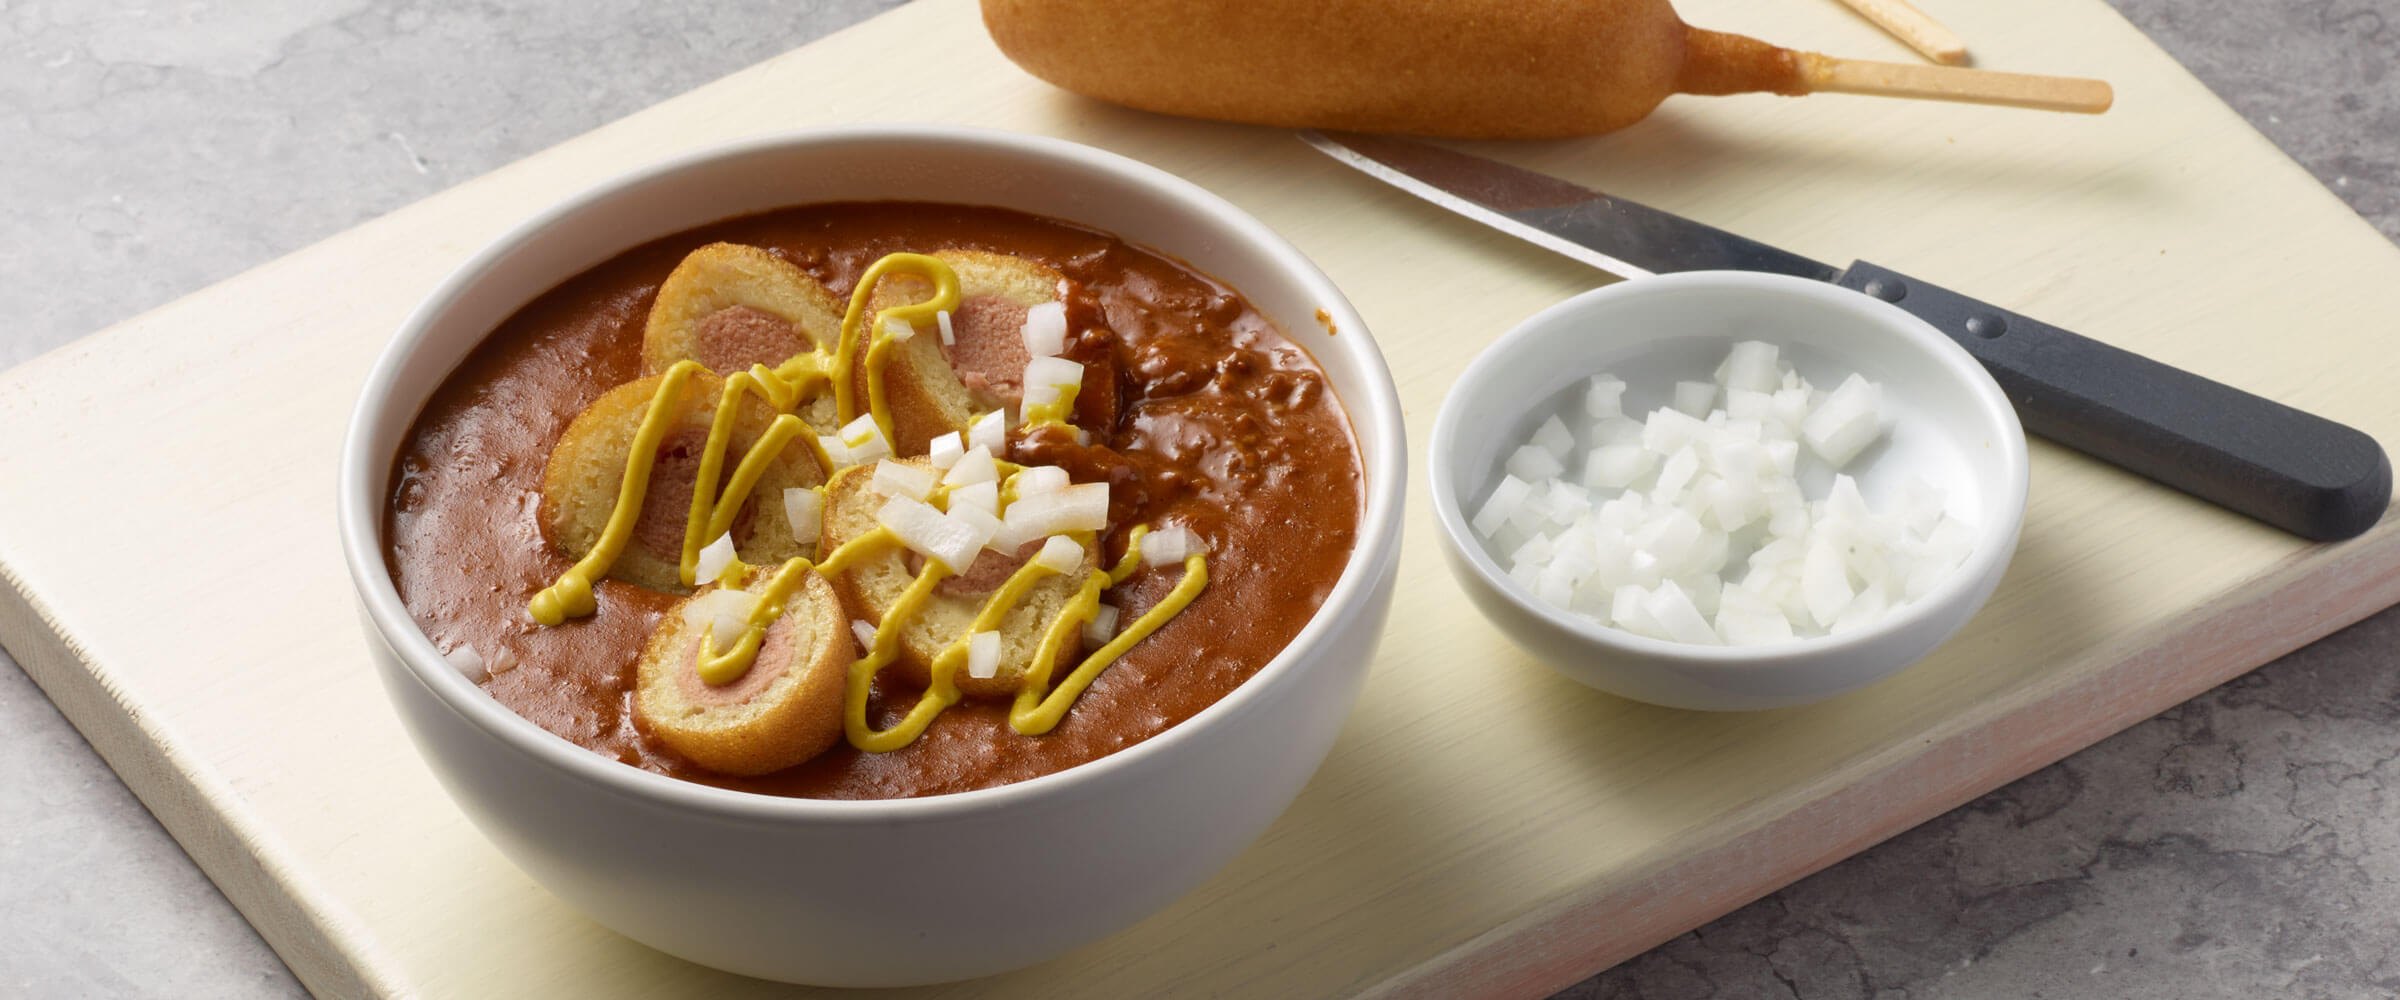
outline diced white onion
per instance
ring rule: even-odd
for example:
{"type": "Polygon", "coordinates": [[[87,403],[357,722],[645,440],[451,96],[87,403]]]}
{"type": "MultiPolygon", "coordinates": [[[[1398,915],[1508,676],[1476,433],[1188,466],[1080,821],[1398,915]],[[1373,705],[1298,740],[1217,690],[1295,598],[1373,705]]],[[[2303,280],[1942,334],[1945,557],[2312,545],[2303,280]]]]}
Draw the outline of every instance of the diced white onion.
{"type": "Polygon", "coordinates": [[[965,454],[966,446],[961,435],[954,431],[934,438],[929,442],[927,457],[930,464],[936,468],[947,471],[965,454]]]}
{"type": "MultiPolygon", "coordinates": [[[[1537,564],[1548,561],[1558,550],[1557,542],[1547,536],[1536,535],[1528,539],[1511,551],[1508,561],[1513,564],[1533,563],[1537,564]]],[[[1145,538],[1145,552],[1149,551],[1148,542],[1145,538]]]]}
{"type": "Polygon", "coordinates": [[[955,336],[951,311],[946,310],[940,310],[935,313],[942,345],[951,346],[955,344],[955,336]]]}
{"type": "Polygon", "coordinates": [[[792,486],[783,491],[783,503],[785,514],[794,538],[804,544],[812,544],[821,536],[823,495],[818,489],[792,486]]]}
{"type": "MultiPolygon", "coordinates": [[[[1473,514],[1470,524],[1518,585],[1542,601],[1638,635],[1692,644],[1779,642],[1849,632],[1936,588],[1971,552],[1973,533],[1946,513],[1941,490],[1917,480],[1903,486],[1887,511],[1870,504],[1856,477],[1838,471],[1882,436],[1879,385],[1851,374],[1830,394],[1817,391],[1766,341],[1743,341],[1726,356],[1713,381],[1663,384],[1674,405],[1652,409],[1641,421],[1623,416],[1626,386],[1605,372],[1580,384],[1580,428],[1553,415],[1505,459],[1503,475],[1473,514]],[[1802,493],[1802,479],[1832,486],[1813,500],[1802,493]]],[[[1179,557],[1178,543],[1163,529],[1144,538],[1144,560],[1158,565],[1179,557]]]]}
{"type": "Polygon", "coordinates": [[[1835,468],[1840,469],[1880,436],[1880,387],[1853,373],[1801,422],[1802,437],[1817,454],[1835,468]]]}
{"type": "Polygon", "coordinates": [[[1012,526],[1003,521],[992,538],[987,544],[987,548],[1013,558],[1026,545],[1042,537],[1028,531],[1021,526],[1012,526]]]}
{"type": "Polygon", "coordinates": [[[1030,357],[1037,358],[1056,356],[1063,351],[1067,327],[1064,302],[1046,302],[1029,307],[1026,311],[1022,332],[1023,341],[1030,357]]]}
{"type": "Polygon", "coordinates": [[[997,463],[991,451],[982,445],[975,445],[949,468],[942,481],[946,485],[960,486],[986,482],[996,482],[999,478],[997,463]]]}
{"type": "Polygon", "coordinates": [[[1071,483],[1070,474],[1063,468],[1055,466],[1037,466],[1023,468],[1014,476],[1015,492],[1021,497],[1058,491],[1071,483]]]}
{"type": "Polygon", "coordinates": [[[837,436],[848,446],[855,448],[868,445],[872,437],[881,437],[881,431],[871,414],[863,413],[838,429],[837,436]]]}
{"type": "Polygon", "coordinates": [[[719,582],[726,571],[736,560],[736,552],[731,533],[727,532],[708,544],[698,553],[696,569],[696,582],[703,584],[719,582]]]}
{"type": "Polygon", "coordinates": [[[916,334],[913,325],[896,317],[888,317],[883,320],[883,327],[886,334],[890,339],[896,342],[904,342],[912,338],[916,334]]]}
{"type": "Polygon", "coordinates": [[[1102,603],[1096,606],[1094,616],[1084,624],[1083,639],[1086,646],[1095,649],[1104,645],[1116,636],[1119,609],[1113,605],[1102,603]]]}
{"type": "Polygon", "coordinates": [[[1920,477],[1913,476],[1902,485],[1899,514],[1910,531],[1922,535],[1929,535],[1942,519],[1945,502],[1944,491],[1920,477]]]}
{"type": "Polygon", "coordinates": [[[994,482],[981,482],[952,488],[948,495],[948,509],[954,511],[964,508],[973,508],[996,516],[998,509],[998,484],[994,482]]]}
{"type": "Polygon", "coordinates": [[[1795,476],[1799,444],[1795,441],[1787,440],[1765,442],[1762,448],[1778,473],[1785,477],[1795,476]]]}
{"type": "Polygon", "coordinates": [[[1945,514],[1937,525],[1929,534],[1927,545],[1928,550],[1951,558],[1953,562],[1964,557],[1972,543],[1971,534],[1965,525],[1945,514]]]}
{"type": "Polygon", "coordinates": [[[1472,518],[1472,526],[1478,534],[1489,537],[1506,521],[1513,519],[1517,511],[1531,492],[1530,484],[1512,475],[1506,475],[1472,518]]]}
{"type": "Polygon", "coordinates": [[[1663,502],[1680,493],[1698,471],[1697,455],[1688,444],[1676,449],[1666,457],[1659,471],[1657,484],[1653,496],[1663,502]]]}
{"type": "Polygon", "coordinates": [[[1575,436],[1557,415],[1551,415],[1533,434],[1531,445],[1545,450],[1555,459],[1564,460],[1574,448],[1575,436]]]}
{"type": "Polygon", "coordinates": [[[1772,394],[1780,385],[1781,374],[1778,348],[1774,344],[1758,341],[1744,341],[1734,345],[1726,359],[1716,371],[1716,381],[1728,389],[1757,394],[1772,394]]]}
{"type": "Polygon", "coordinates": [[[969,636],[967,670],[968,677],[979,679],[990,679],[997,676],[1001,650],[1001,634],[996,631],[987,630],[973,633],[969,636]]]}
{"type": "MultiPolygon", "coordinates": [[[[1004,544],[1000,536],[1005,533],[1005,525],[990,509],[971,503],[959,503],[954,491],[951,505],[945,516],[965,528],[978,545],[1013,555],[1017,547],[1013,544],[1004,544]]],[[[977,488],[997,491],[996,487],[991,484],[978,484],[977,488]]]]}
{"type": "Polygon", "coordinates": [[[1808,414],[1810,405],[1810,388],[1804,383],[1796,386],[1779,389],[1770,397],[1770,412],[1774,419],[1791,433],[1796,434],[1808,414]]]}
{"type": "Polygon", "coordinates": [[[926,470],[887,459],[877,462],[870,483],[870,488],[887,496],[904,496],[913,500],[925,500],[935,486],[934,475],[926,470]]]}
{"type": "Polygon", "coordinates": [[[1663,632],[1645,610],[1649,594],[1643,586],[1637,583],[1628,583],[1618,587],[1612,592],[1610,618],[1617,627],[1634,633],[1654,638],[1665,638],[1663,632]]]}
{"type": "Polygon", "coordinates": [[[1829,627],[1854,596],[1847,577],[1839,548],[1821,535],[1811,541],[1803,561],[1801,578],[1804,598],[1810,615],[1820,627],[1829,627]]]}
{"type": "Polygon", "coordinates": [[[1053,535],[1048,537],[1032,561],[1055,573],[1064,574],[1073,572],[1083,561],[1084,549],[1065,535],[1053,535]]]}
{"type": "Polygon", "coordinates": [[[1584,411],[1591,419],[1598,420],[1622,416],[1621,396],[1626,386],[1622,380],[1606,373],[1593,375],[1588,382],[1584,397],[1584,411]]]}
{"type": "Polygon", "coordinates": [[[496,648],[489,658],[487,674],[491,676],[497,676],[514,669],[519,663],[515,653],[505,646],[501,646],[496,648]]]}
{"type": "Polygon", "coordinates": [[[1726,411],[1729,419],[1762,422],[1774,420],[1773,398],[1770,393],[1753,391],[1737,388],[1727,388],[1726,393],[1726,411]]]}
{"type": "Polygon", "coordinates": [[[959,567],[958,572],[962,572],[973,563],[977,552],[987,547],[1004,525],[999,518],[975,507],[966,506],[945,513],[944,517],[965,539],[958,544],[964,562],[948,564],[959,567]]]}
{"type": "Polygon", "coordinates": [[[1694,417],[1705,419],[1709,417],[1716,401],[1717,387],[1714,383],[1685,381],[1676,383],[1674,394],[1674,409],[1694,417]]]}
{"type": "Polygon", "coordinates": [[[443,659],[472,683],[480,684],[489,679],[490,673],[484,658],[471,644],[460,644],[444,654],[443,659]]]}
{"type": "Polygon", "coordinates": [[[857,464],[852,458],[850,449],[842,440],[838,434],[818,435],[819,445],[825,452],[831,466],[827,472],[857,464]]]}
{"type": "Polygon", "coordinates": [[[1713,431],[1702,420],[1672,409],[1662,408],[1652,412],[1644,423],[1641,441],[1644,448],[1663,456],[1669,455],[1699,439],[1709,437],[1713,431]]]}
{"type": "Polygon", "coordinates": [[[894,451],[871,414],[862,414],[841,428],[838,437],[848,451],[847,465],[860,465],[891,457],[894,451]]]}
{"type": "Polygon", "coordinates": [[[1141,544],[1143,561],[1148,565],[1157,566],[1181,562],[1191,555],[1207,551],[1205,543],[1198,535],[1182,525],[1172,525],[1146,534],[1141,544]]]}
{"type": "Polygon", "coordinates": [[[1520,447],[1511,454],[1504,466],[1509,474],[1528,481],[1553,479],[1562,473],[1565,467],[1558,457],[1545,447],[1537,444],[1529,444],[1520,447]]]}
{"type": "Polygon", "coordinates": [[[1888,609],[1889,601],[1882,583],[1873,583],[1858,592],[1852,600],[1828,628],[1829,633],[1840,634],[1872,622],[1888,609]]]}
{"type": "Polygon", "coordinates": [[[875,639],[877,631],[874,625],[864,620],[853,619],[851,623],[851,629],[856,640],[863,651],[871,651],[875,645],[875,639]]]}
{"type": "Polygon", "coordinates": [[[730,588],[720,588],[699,593],[682,604],[681,618],[686,629],[697,635],[703,629],[712,629],[720,649],[732,642],[737,634],[747,627],[747,621],[756,608],[758,597],[746,591],[730,588]],[[726,622],[735,623],[724,628],[726,622]]]}
{"type": "Polygon", "coordinates": [[[1096,531],[1105,529],[1109,499],[1109,489],[1106,483],[1074,484],[1052,492],[1019,497],[1004,510],[1003,520],[1017,537],[1028,539],[1076,531],[1096,531]]]}
{"type": "Polygon", "coordinates": [[[1601,419],[1593,428],[1593,444],[1600,445],[1641,444],[1645,428],[1643,422],[1619,415],[1601,419]]]}
{"type": "Polygon", "coordinates": [[[1702,617],[1690,598],[1672,579],[1663,582],[1644,599],[1643,610],[1656,625],[1671,639],[1678,642],[1707,645],[1722,643],[1713,628],[1702,617]]]}
{"type": "Polygon", "coordinates": [[[1053,403],[1061,397],[1062,388],[1080,386],[1084,367],[1079,363],[1056,357],[1036,356],[1028,362],[1023,379],[1023,403],[1028,407],[1053,403]]]}
{"type": "Polygon", "coordinates": [[[1006,417],[1004,411],[995,410],[973,420],[967,432],[967,447],[982,447],[995,456],[1002,454],[1006,448],[1006,417]]]}
{"type": "Polygon", "coordinates": [[[739,613],[719,612],[708,624],[710,640],[715,649],[724,650],[736,645],[750,626],[750,612],[746,609],[739,613]]]}
{"type": "Polygon", "coordinates": [[[1595,491],[1626,488],[1647,472],[1654,457],[1637,444],[1608,444],[1592,450],[1587,455],[1582,481],[1586,488],[1595,491]]]}
{"type": "Polygon", "coordinates": [[[965,571],[988,538],[977,538],[973,528],[963,519],[950,517],[923,502],[901,497],[892,497],[875,514],[878,523],[887,528],[909,549],[926,558],[938,561],[954,573],[965,571]]]}
{"type": "Polygon", "coordinates": [[[1573,583],[1566,565],[1553,563],[1543,567],[1535,576],[1535,589],[1544,601],[1563,607],[1570,605],[1573,598],[1573,583]]]}
{"type": "Polygon", "coordinates": [[[1845,474],[1837,474],[1825,500],[1823,519],[1847,523],[1865,520],[1871,515],[1867,504],[1859,490],[1855,478],[1845,474]]]}
{"type": "Polygon", "coordinates": [[[1715,621],[1716,630],[1729,645],[1745,645],[1785,641],[1794,638],[1795,634],[1790,623],[1775,605],[1753,592],[1739,587],[1724,590],[1715,621]]]}

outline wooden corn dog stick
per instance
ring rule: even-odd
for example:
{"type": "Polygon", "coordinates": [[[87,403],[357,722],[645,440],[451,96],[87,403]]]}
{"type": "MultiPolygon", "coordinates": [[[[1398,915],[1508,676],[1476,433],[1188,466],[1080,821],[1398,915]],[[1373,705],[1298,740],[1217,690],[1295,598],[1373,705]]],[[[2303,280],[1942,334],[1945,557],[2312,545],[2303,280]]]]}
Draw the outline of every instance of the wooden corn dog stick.
{"type": "Polygon", "coordinates": [[[2113,102],[2113,90],[2105,81],[2086,79],[1999,72],[1946,66],[1932,66],[1846,59],[1811,53],[1796,53],[1800,61],[1801,83],[1809,92],[1833,92],[1903,97],[2095,114],[2107,110],[2113,102]]]}
{"type": "Polygon", "coordinates": [[[1841,0],[1849,7],[1890,34],[1901,40],[1930,60],[1947,65],[1963,65],[1968,59],[1966,44],[1960,36],[1904,0],[1841,0]]]}

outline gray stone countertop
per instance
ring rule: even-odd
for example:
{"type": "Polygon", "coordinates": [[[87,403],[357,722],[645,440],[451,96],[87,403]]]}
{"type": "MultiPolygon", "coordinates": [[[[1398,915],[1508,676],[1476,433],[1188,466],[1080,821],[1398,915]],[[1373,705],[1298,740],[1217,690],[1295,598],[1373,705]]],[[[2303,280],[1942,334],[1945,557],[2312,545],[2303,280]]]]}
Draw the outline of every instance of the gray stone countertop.
{"type": "MultiPolygon", "coordinates": [[[[2386,783],[2400,774],[2400,611],[2386,611],[1562,993],[1574,998],[2357,997],[2400,995],[2400,799],[2386,783]]],[[[0,367],[15,363],[882,10],[880,0],[518,1],[510,4],[276,0],[169,3],[146,0],[0,1],[0,367]]],[[[12,662],[0,668],[0,837],[0,997],[219,997],[303,996],[301,986],[12,662]]],[[[2400,14],[2397,0],[2112,0],[2130,18],[2389,237],[2400,238],[2400,14]]]]}

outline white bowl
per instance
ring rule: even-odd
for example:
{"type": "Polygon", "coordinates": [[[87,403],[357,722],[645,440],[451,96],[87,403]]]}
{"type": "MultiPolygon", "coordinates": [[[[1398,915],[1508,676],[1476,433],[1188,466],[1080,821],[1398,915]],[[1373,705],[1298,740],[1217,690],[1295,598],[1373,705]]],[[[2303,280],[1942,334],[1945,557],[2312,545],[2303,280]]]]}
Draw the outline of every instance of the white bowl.
{"type": "Polygon", "coordinates": [[[1400,536],[1405,450],[1397,393],[1362,319],[1320,270],[1255,219],[1186,181],[1123,157],[1053,139],[957,128],[885,127],[794,132],[676,158],[589,190],[514,228],[455,272],[401,329],[369,377],[347,433],[338,482],[339,530],[373,654],[390,697],[425,759],[467,815],[519,867],[560,898],[623,935],[699,963],[759,977],[824,985],[902,985],[970,978],[1041,961],[1125,927],[1197,886],[1267,828],[1321,762],[1355,699],[1388,609],[1400,536]],[[904,801],[814,801],[739,793],[652,774],[585,751],[517,716],[447,666],[404,609],[384,562],[384,504],[393,457],[414,417],[445,375],[507,315],[553,285],[642,242],[724,218],[800,203],[857,200],[924,200],[994,205],[1076,221],[1173,254],[1238,289],[1319,360],[1349,412],[1364,462],[1366,502],[1355,551],[1323,607],[1283,652],[1227,697],[1162,735],[1080,767],[993,789],[904,801]]]}
{"type": "Polygon", "coordinates": [[[1481,610],[1526,649],[1574,680],[1628,698],[1672,707],[1709,710],[1765,709],[1817,701],[1872,683],[1918,661],[1959,629],[1991,595],[2010,560],[2020,529],[2029,479],[2024,431],[2006,397],[1977,361],[1934,328],[1891,304],[1821,282],[1751,272],[1692,272],[1632,280],[1578,295],[1535,315],[1497,339],[1456,381],[1437,418],[1428,453],[1433,501],[1452,571],[1481,610]],[[1470,527],[1466,514],[1498,484],[1506,456],[1589,375],[1605,370],[1626,380],[1625,410],[1631,415],[1664,406],[1676,380],[1706,381],[1733,343],[1753,339],[1775,343],[1812,383],[1829,388],[1853,370],[1882,383],[1887,436],[1850,469],[1870,503],[1880,504],[1912,475],[1945,489],[1951,514],[1973,527],[1974,549],[1952,575],[1930,592],[1872,624],[1840,635],[1747,647],[1705,646],[1661,641],[1610,628],[1544,603],[1515,583],[1470,527]]]}

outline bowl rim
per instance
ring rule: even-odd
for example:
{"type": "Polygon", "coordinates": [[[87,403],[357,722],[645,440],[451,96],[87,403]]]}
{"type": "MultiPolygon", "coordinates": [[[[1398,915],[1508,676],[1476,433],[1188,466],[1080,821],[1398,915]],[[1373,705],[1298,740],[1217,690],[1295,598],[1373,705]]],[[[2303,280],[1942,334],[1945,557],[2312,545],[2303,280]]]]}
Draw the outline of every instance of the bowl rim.
{"type": "Polygon", "coordinates": [[[1893,304],[1825,282],[1782,274],[1729,270],[1702,270],[1627,279],[1579,293],[1527,317],[1494,340],[1462,372],[1445,397],[1428,444],[1427,471],[1435,516],[1446,541],[1489,591],[1555,629],[1596,646],[1658,660],[1676,660],[1680,668],[1733,674],[1788,668],[1793,661],[1861,652],[1965,599],[2011,559],[2021,528],[2030,482],[2030,457],[2021,422],[2000,386],[1971,354],[1927,322],[1893,304]],[[1929,356],[1969,396],[2001,456],[2003,477],[1995,492],[2003,503],[1974,526],[1975,548],[1936,588],[1872,623],[1845,633],[1742,646],[1686,644],[1643,636],[1603,625],[1540,600],[1516,585],[1469,526],[1454,485],[1460,472],[1456,444],[1465,431],[1462,400],[1468,387],[1493,380],[1511,363],[1511,355],[1545,328],[1636,297],[1708,294],[1736,289],[1788,296],[1856,314],[1862,322],[1929,356]]]}
{"type": "MultiPolygon", "coordinates": [[[[343,556],[367,623],[410,677],[447,710],[531,760],[579,781],[659,805],[727,820],[876,824],[955,817],[1064,797],[1179,749],[1263,697],[1334,640],[1334,628],[1367,608],[1384,573],[1396,564],[1407,478],[1405,434],[1396,384],[1363,318],[1327,275],[1280,234],[1219,195],[1158,167],[1113,152],[1059,138],[978,127],[924,124],[869,124],[792,129],[711,145],[659,159],[586,186],[517,222],[462,261],[404,320],[370,368],[344,432],[336,486],[337,525],[343,556]],[[1356,542],[1339,578],[1307,625],[1254,675],[1193,716],[1146,740],[1072,767],[989,788],[900,799],[835,800],[786,797],[717,787],[643,770],[586,750],[500,704],[444,661],[400,600],[383,554],[384,496],[367,485],[387,482],[392,455],[375,453],[373,432],[390,420],[412,425],[426,400],[396,400],[395,382],[437,323],[487,272],[553,228],[646,186],[708,171],[723,161],[763,155],[804,156],[813,148],[895,143],[1012,157],[1051,168],[1113,175],[1176,212],[1207,215],[1236,235],[1236,243],[1288,275],[1340,333],[1330,344],[1356,371],[1363,398],[1340,397],[1355,441],[1372,435],[1383,444],[1371,455],[1361,448],[1362,504],[1356,542]]],[[[1181,261],[1171,247],[1149,247],[1181,261]]],[[[718,221],[696,218],[686,228],[718,221]]]]}

